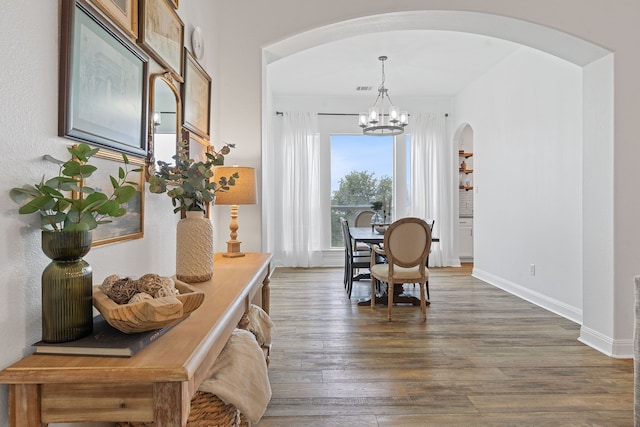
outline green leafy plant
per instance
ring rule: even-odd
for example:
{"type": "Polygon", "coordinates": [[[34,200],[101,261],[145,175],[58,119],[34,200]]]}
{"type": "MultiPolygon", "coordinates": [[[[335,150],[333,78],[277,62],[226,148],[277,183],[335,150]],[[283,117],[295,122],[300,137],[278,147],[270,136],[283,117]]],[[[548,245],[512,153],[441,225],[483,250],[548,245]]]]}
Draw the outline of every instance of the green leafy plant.
{"type": "Polygon", "coordinates": [[[98,168],[88,162],[100,150],[83,143],[67,148],[72,158],[66,161],[56,159],[49,155],[45,155],[44,159],[60,166],[58,176],[45,180],[44,175],[39,184],[10,189],[10,196],[13,201],[21,205],[18,212],[22,214],[39,214],[41,221],[40,229],[48,231],[83,231],[95,229],[98,225],[111,222],[110,217],[121,217],[127,212],[123,205],[134,197],[137,183],[127,181],[128,173],[133,172],[140,172],[140,168],[128,170],[129,161],[126,155],[122,154],[125,167],[119,167],[118,178],[109,177],[114,191],[109,195],[89,186],[86,181],[98,168]]]}
{"type": "Polygon", "coordinates": [[[375,201],[371,203],[371,207],[374,211],[378,211],[382,209],[383,205],[383,202],[379,201],[375,201]]]}
{"type": "Polygon", "coordinates": [[[174,207],[174,213],[190,211],[204,211],[206,203],[214,202],[216,192],[228,191],[230,187],[235,185],[235,180],[239,178],[238,172],[229,177],[220,177],[215,180],[211,180],[214,176],[213,166],[223,166],[225,157],[235,145],[226,143],[220,150],[206,153],[206,161],[197,161],[188,157],[188,141],[180,141],[176,155],[173,156],[175,165],[162,161],[158,161],[159,168],[149,179],[149,192],[160,194],[166,192],[171,199],[174,207]]]}

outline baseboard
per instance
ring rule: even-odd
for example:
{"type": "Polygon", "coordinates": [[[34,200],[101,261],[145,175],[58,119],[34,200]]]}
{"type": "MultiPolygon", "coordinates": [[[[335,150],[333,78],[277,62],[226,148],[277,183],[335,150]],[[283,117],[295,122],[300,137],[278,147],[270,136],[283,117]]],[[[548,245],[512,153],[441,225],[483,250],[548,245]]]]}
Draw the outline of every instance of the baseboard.
{"type": "Polygon", "coordinates": [[[471,275],[492,285],[532,303],[538,306],[570,320],[578,324],[582,324],[582,310],[564,303],[537,292],[478,269],[474,267],[471,275]]]}
{"type": "Polygon", "coordinates": [[[633,339],[615,340],[599,332],[584,326],[582,326],[580,330],[580,337],[577,339],[584,344],[597,350],[611,357],[625,359],[633,358],[634,350],[633,339]]]}
{"type": "Polygon", "coordinates": [[[633,358],[633,340],[628,339],[620,340],[615,340],[609,337],[582,325],[582,311],[578,309],[521,286],[481,270],[474,268],[472,272],[472,276],[484,281],[545,309],[581,325],[580,334],[578,341],[610,357],[619,358],[633,358]]]}

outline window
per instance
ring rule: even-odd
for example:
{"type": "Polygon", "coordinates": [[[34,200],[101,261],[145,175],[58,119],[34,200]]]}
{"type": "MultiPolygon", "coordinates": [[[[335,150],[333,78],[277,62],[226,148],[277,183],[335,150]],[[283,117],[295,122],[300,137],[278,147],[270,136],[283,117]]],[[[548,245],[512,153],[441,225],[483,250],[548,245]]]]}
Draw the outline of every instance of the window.
{"type": "Polygon", "coordinates": [[[375,201],[384,202],[388,213],[393,194],[394,146],[394,136],[388,136],[384,137],[360,135],[332,135],[330,139],[331,143],[331,247],[343,247],[343,241],[340,226],[339,217],[346,217],[351,223],[357,211],[371,209],[371,203],[375,201]]]}

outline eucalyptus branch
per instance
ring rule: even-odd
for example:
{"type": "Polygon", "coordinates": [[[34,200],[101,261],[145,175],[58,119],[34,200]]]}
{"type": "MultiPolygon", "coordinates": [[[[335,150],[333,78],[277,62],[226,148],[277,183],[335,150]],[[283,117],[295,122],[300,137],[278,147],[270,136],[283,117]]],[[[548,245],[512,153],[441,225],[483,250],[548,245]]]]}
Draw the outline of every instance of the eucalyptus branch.
{"type": "Polygon", "coordinates": [[[54,231],[78,231],[95,229],[98,225],[110,222],[109,217],[119,217],[126,214],[126,209],[122,206],[136,195],[135,183],[127,181],[127,177],[130,172],[139,172],[140,169],[128,170],[129,161],[126,155],[121,154],[126,168],[119,167],[117,179],[110,176],[113,192],[108,195],[87,185],[87,180],[97,170],[96,166],[89,164],[90,159],[100,150],[83,144],[67,148],[72,158],[66,161],[56,159],[49,155],[45,155],[44,159],[59,165],[58,175],[46,181],[44,176],[39,184],[10,189],[10,198],[20,205],[19,214],[39,213],[41,221],[40,229],[54,231]]]}
{"type": "Polygon", "coordinates": [[[225,157],[235,145],[226,143],[219,151],[206,152],[206,161],[197,161],[188,157],[188,141],[180,141],[176,155],[173,156],[175,165],[162,161],[158,161],[159,170],[149,178],[149,190],[153,193],[166,193],[171,199],[174,209],[174,213],[189,211],[204,211],[207,203],[214,202],[216,193],[226,191],[235,184],[235,180],[239,178],[239,173],[235,173],[230,177],[220,177],[213,181],[214,175],[213,168],[224,164],[225,157]]]}

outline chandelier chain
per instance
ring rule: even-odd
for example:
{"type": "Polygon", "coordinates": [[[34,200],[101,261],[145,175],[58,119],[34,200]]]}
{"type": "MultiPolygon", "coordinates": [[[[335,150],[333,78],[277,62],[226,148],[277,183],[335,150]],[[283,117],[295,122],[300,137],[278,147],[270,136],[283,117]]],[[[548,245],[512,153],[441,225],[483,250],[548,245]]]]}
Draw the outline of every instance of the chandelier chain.
{"type": "Polygon", "coordinates": [[[385,84],[386,77],[385,74],[385,70],[384,65],[387,58],[386,56],[382,56],[378,59],[380,60],[382,65],[381,70],[381,76],[382,80],[380,85],[378,89],[379,93],[385,90],[384,84],[385,84]]]}

